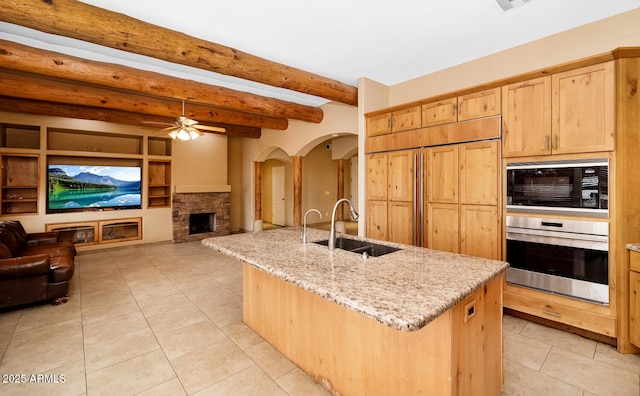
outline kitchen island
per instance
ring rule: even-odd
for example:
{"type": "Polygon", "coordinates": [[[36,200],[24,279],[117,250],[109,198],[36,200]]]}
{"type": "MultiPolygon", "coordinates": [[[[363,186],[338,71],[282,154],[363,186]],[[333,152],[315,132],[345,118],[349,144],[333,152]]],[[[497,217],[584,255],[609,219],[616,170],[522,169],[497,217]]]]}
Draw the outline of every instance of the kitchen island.
{"type": "Polygon", "coordinates": [[[243,261],[243,318],[245,323],[334,394],[432,394],[436,395],[473,394],[498,395],[502,384],[502,283],[508,263],[383,242],[403,249],[380,257],[368,257],[338,249],[331,252],[326,247],[312,242],[329,237],[327,232],[308,228],[307,244],[301,243],[302,228],[286,228],[275,230],[204,239],[203,244],[243,261]]]}

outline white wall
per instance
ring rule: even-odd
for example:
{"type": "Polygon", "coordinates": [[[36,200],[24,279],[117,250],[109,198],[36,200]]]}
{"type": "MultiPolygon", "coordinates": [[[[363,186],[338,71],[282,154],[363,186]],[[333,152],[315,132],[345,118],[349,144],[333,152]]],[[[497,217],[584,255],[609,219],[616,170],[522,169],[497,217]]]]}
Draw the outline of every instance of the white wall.
{"type": "MultiPolygon", "coordinates": [[[[517,47],[395,85],[389,91],[389,107],[457,90],[471,87],[485,83],[589,57],[611,51],[619,47],[640,46],[640,8],[554,35],[517,47]]],[[[372,106],[369,111],[381,108],[372,106]]]]}

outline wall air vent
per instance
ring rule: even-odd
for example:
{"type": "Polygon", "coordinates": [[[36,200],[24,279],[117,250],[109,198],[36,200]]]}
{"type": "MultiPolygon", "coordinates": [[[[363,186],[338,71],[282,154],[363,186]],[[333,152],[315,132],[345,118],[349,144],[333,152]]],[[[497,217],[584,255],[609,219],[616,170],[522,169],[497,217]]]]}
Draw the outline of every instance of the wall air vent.
{"type": "Polygon", "coordinates": [[[535,1],[536,0],[491,0],[496,3],[501,10],[506,12],[507,11],[520,7],[528,3],[535,1]]]}

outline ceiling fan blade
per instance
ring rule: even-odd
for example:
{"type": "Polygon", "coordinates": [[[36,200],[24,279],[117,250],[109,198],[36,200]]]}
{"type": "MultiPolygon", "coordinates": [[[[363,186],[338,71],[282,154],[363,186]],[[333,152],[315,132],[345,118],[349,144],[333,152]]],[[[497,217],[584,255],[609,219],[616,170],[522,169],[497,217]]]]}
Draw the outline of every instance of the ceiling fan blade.
{"type": "Polygon", "coordinates": [[[222,127],[218,127],[203,125],[196,125],[198,126],[194,126],[194,128],[202,130],[224,133],[226,132],[226,129],[222,127]]]}

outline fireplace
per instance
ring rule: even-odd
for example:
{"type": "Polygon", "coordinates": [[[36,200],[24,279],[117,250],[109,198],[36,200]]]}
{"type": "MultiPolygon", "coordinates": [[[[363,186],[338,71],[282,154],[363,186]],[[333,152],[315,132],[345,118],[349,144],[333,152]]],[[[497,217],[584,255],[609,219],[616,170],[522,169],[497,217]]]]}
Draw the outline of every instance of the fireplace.
{"type": "Polygon", "coordinates": [[[230,234],[230,192],[207,192],[205,193],[173,193],[172,201],[173,242],[182,242],[199,240],[211,237],[226,235],[230,234]]]}
{"type": "Polygon", "coordinates": [[[189,235],[204,233],[215,232],[216,226],[216,213],[214,212],[212,213],[191,213],[189,216],[189,235]]]}

